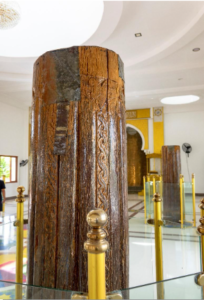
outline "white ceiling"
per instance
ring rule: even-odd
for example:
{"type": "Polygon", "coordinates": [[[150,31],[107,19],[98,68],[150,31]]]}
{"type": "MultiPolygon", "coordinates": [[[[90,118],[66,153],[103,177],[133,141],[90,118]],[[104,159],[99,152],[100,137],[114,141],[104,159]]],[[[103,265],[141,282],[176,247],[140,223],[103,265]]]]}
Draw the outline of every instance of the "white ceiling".
{"type": "MultiPolygon", "coordinates": [[[[166,112],[177,111],[187,111],[204,109],[204,1],[155,2],[136,1],[126,2],[113,1],[111,2],[104,2],[104,13],[100,24],[98,28],[89,40],[83,43],[87,45],[96,45],[109,48],[117,52],[121,57],[125,65],[126,91],[126,105],[127,109],[161,106],[160,100],[164,97],[176,95],[185,95],[190,94],[200,96],[200,100],[192,104],[175,106],[163,105],[166,112]],[[135,38],[134,33],[142,32],[142,37],[135,38]],[[202,49],[198,52],[193,52],[192,49],[198,47],[202,49]]],[[[0,101],[23,108],[30,106],[31,102],[32,70],[32,66],[36,58],[18,58],[0,57],[0,101]]],[[[66,42],[70,46],[69,41],[66,42]]]]}
{"type": "Polygon", "coordinates": [[[57,48],[63,48],[81,44],[91,37],[98,27],[101,21],[103,14],[104,5],[102,0],[94,1],[81,1],[80,4],[76,1],[58,0],[45,0],[41,1],[31,0],[16,0],[21,9],[21,19],[18,25],[8,30],[0,30],[0,37],[1,43],[0,52],[0,56],[13,57],[36,57],[41,55],[45,52],[57,48]]]}

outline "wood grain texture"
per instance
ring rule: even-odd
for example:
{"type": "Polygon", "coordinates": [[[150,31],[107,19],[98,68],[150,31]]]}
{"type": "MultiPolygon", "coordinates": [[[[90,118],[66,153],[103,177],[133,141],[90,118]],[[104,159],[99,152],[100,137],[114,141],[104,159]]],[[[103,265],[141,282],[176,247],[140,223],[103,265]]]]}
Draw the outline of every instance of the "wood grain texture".
{"type": "Polygon", "coordinates": [[[164,218],[171,221],[178,222],[180,219],[180,194],[179,179],[181,172],[180,146],[163,146],[162,149],[162,160],[163,182],[163,210],[164,218]]]}
{"type": "Polygon", "coordinates": [[[127,193],[127,181],[125,105],[123,64],[117,54],[104,48],[83,46],[48,52],[39,58],[35,63],[33,87],[33,123],[32,132],[33,136],[32,151],[33,156],[31,177],[30,234],[29,244],[31,251],[28,262],[29,266],[28,282],[36,285],[83,291],[87,291],[87,254],[84,250],[84,244],[89,229],[86,220],[87,213],[94,208],[103,208],[108,214],[107,232],[110,249],[106,257],[107,292],[128,287],[129,267],[128,236],[127,193]]]}

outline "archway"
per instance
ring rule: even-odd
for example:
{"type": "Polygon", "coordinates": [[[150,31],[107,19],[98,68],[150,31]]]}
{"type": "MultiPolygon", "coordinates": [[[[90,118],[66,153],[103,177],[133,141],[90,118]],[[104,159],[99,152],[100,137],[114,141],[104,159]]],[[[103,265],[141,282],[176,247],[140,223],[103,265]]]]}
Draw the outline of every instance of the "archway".
{"type": "Polygon", "coordinates": [[[146,156],[143,150],[144,148],[144,138],[142,134],[138,129],[131,125],[127,125],[126,129],[127,133],[127,163],[128,185],[128,193],[136,193],[142,190],[143,188],[143,178],[146,174],[146,156]]]}

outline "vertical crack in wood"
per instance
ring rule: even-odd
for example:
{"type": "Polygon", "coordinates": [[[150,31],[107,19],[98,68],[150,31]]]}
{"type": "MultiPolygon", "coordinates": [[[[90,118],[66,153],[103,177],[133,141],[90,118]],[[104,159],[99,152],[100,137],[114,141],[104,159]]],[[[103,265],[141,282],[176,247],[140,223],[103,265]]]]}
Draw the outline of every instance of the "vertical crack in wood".
{"type": "Polygon", "coordinates": [[[56,247],[55,254],[56,252],[55,261],[55,288],[57,288],[57,277],[58,261],[58,242],[59,226],[58,227],[59,222],[58,217],[59,219],[59,211],[60,193],[60,174],[60,155],[58,155],[57,170],[57,202],[56,219],[56,247]]]}

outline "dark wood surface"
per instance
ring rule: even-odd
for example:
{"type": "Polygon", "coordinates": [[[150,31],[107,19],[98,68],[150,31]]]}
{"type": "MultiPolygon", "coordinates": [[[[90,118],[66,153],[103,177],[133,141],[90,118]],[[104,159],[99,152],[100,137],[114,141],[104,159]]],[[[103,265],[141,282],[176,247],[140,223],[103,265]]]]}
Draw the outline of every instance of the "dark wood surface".
{"type": "Polygon", "coordinates": [[[127,198],[127,178],[125,106],[123,63],[117,54],[104,48],[83,46],[48,52],[41,56],[34,64],[32,118],[31,143],[31,191],[29,209],[29,246],[28,269],[28,283],[41,286],[79,291],[87,291],[87,254],[84,250],[83,245],[87,238],[88,226],[86,220],[87,213],[95,207],[104,209],[108,215],[108,222],[106,227],[110,249],[106,256],[106,268],[107,292],[128,287],[129,267],[127,198]]]}
{"type": "Polygon", "coordinates": [[[174,222],[179,222],[180,218],[180,191],[179,180],[181,172],[180,146],[162,146],[162,160],[163,182],[163,215],[164,219],[170,220],[174,222]]]}

